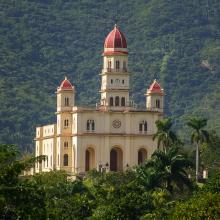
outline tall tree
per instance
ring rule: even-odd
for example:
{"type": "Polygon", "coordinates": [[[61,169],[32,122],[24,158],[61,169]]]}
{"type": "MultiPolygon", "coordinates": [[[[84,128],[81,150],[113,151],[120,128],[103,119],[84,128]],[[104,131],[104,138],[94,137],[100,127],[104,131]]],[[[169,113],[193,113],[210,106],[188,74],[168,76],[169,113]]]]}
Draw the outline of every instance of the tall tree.
{"type": "MultiPolygon", "coordinates": [[[[164,187],[173,194],[174,188],[182,190],[184,185],[190,188],[191,188],[192,185],[190,179],[189,181],[188,175],[186,171],[186,168],[190,167],[192,165],[190,161],[190,160],[187,159],[185,155],[179,153],[179,149],[176,147],[172,147],[167,150],[167,152],[162,151],[158,149],[152,155],[151,159],[145,163],[142,167],[137,170],[139,175],[142,176],[143,174],[147,174],[146,177],[146,183],[150,183],[154,188],[159,186],[160,187],[164,187]],[[152,181],[157,184],[152,185],[152,181]]],[[[143,179],[143,177],[139,177],[139,179],[143,179]]]]}
{"type": "Polygon", "coordinates": [[[157,131],[157,133],[153,136],[153,140],[157,139],[158,143],[158,149],[162,145],[164,151],[166,152],[168,148],[172,146],[176,141],[177,143],[177,138],[175,134],[171,129],[172,125],[172,122],[170,118],[165,118],[167,119],[164,119],[156,121],[157,131]]]}
{"type": "Polygon", "coordinates": [[[193,129],[191,135],[191,143],[194,143],[196,147],[196,181],[198,181],[199,177],[199,151],[200,145],[209,140],[209,134],[207,131],[203,129],[207,124],[207,119],[201,118],[192,117],[187,123],[187,125],[193,129]]]}

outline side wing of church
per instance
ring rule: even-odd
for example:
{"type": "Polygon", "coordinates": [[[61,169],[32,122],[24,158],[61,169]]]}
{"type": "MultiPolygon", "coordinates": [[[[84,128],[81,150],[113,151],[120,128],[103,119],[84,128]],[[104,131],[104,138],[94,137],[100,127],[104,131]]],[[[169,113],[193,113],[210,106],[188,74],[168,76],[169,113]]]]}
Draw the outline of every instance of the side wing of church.
{"type": "Polygon", "coordinates": [[[154,81],[146,92],[146,109],[139,109],[135,107],[129,95],[129,79],[130,73],[128,69],[128,52],[126,38],[116,25],[105,39],[103,57],[103,68],[100,74],[101,78],[101,96],[100,103],[94,108],[83,108],[75,105],[75,88],[66,77],[57,89],[57,113],[56,111],[57,121],[55,124],[48,125],[36,128],[36,140],[35,155],[47,155],[47,160],[41,163],[37,163],[35,169],[36,172],[56,170],[64,170],[70,173],[83,173],[92,169],[103,170],[120,171],[141,163],[146,159],[149,158],[157,147],[157,143],[152,138],[157,131],[155,122],[163,117],[163,90],[157,81],[154,81]]]}

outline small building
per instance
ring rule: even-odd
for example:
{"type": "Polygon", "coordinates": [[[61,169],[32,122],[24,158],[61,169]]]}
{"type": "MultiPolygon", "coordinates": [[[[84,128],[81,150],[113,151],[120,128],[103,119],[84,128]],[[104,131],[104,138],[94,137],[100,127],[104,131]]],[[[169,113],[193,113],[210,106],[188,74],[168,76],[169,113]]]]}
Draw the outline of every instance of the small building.
{"type": "Polygon", "coordinates": [[[155,79],[146,92],[146,107],[143,109],[138,109],[130,98],[129,89],[129,78],[130,74],[128,66],[128,52],[126,40],[124,35],[116,25],[105,39],[103,57],[103,68],[100,74],[101,80],[100,99],[100,103],[96,104],[94,108],[86,108],[75,105],[75,88],[66,77],[57,89],[57,109],[56,113],[57,119],[56,123],[36,128],[36,147],[35,152],[36,156],[43,155],[47,155],[47,160],[41,163],[37,163],[35,169],[36,172],[55,170],[64,170],[71,174],[76,173],[83,173],[92,169],[102,170],[121,171],[133,166],[144,162],[144,160],[150,157],[157,147],[157,143],[152,138],[157,130],[155,122],[163,117],[163,107],[164,103],[163,99],[164,91],[155,79]]]}

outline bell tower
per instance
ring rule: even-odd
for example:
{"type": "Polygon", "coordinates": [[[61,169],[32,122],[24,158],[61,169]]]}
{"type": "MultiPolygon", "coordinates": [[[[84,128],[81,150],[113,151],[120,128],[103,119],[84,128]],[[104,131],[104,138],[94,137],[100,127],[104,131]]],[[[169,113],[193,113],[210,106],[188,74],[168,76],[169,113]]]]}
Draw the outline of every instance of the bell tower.
{"type": "Polygon", "coordinates": [[[103,68],[101,74],[101,91],[100,89],[101,96],[100,105],[106,109],[117,110],[122,110],[130,105],[129,92],[129,83],[128,60],[128,51],[127,46],[126,39],[123,33],[119,29],[118,25],[115,25],[113,30],[108,34],[105,40],[104,46],[103,59],[103,68]]]}
{"type": "Polygon", "coordinates": [[[150,87],[147,91],[145,95],[146,97],[146,106],[147,110],[162,112],[163,112],[164,108],[164,102],[163,95],[164,97],[164,92],[160,85],[159,84],[156,79],[155,79],[153,83],[152,83],[150,87]]]}
{"type": "Polygon", "coordinates": [[[70,133],[71,131],[71,115],[72,107],[75,106],[75,89],[67,78],[66,76],[65,78],[61,83],[61,84],[57,89],[57,113],[56,111],[57,117],[57,130],[58,134],[63,133],[70,133]]]}

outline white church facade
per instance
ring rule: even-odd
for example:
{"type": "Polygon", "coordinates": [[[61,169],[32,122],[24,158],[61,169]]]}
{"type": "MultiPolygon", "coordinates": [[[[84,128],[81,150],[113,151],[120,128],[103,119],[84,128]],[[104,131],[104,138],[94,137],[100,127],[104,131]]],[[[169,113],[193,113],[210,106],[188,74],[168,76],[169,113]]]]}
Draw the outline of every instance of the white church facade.
{"type": "Polygon", "coordinates": [[[57,89],[57,109],[56,113],[57,119],[57,123],[36,128],[36,136],[35,140],[36,144],[35,151],[36,156],[43,155],[47,155],[47,160],[41,163],[36,163],[35,172],[44,172],[52,170],[64,170],[71,174],[76,173],[84,173],[92,169],[112,171],[121,171],[138,164],[142,163],[145,159],[149,158],[157,147],[157,143],[152,138],[157,130],[155,122],[163,117],[163,108],[164,102],[163,98],[164,92],[156,80],[151,85],[144,95],[146,96],[146,109],[140,109],[136,108],[130,99],[129,90],[129,79],[130,73],[128,67],[128,51],[125,37],[116,25],[105,39],[103,57],[103,68],[100,74],[101,80],[101,94],[100,103],[93,108],[86,108],[75,105],[75,88],[66,77],[57,89]]]}

